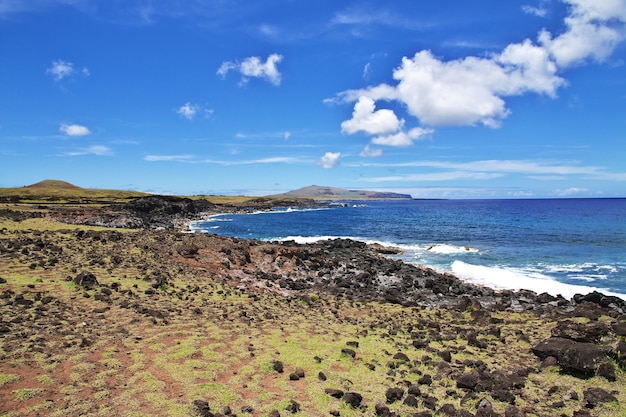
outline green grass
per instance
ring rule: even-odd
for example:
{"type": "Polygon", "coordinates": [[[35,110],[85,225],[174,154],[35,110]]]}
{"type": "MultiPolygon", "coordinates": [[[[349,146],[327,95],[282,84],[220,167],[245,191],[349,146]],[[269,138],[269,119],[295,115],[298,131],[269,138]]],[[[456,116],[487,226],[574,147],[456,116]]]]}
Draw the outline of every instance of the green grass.
{"type": "Polygon", "coordinates": [[[39,382],[45,385],[51,385],[56,384],[56,380],[52,377],[51,376],[46,374],[41,374],[43,375],[38,375],[36,378],[39,382]]]}
{"type": "Polygon", "coordinates": [[[14,382],[20,379],[20,376],[15,374],[10,374],[0,373],[0,387],[4,385],[9,383],[14,382]]]}
{"type": "Polygon", "coordinates": [[[21,388],[23,389],[14,390],[13,392],[14,396],[17,401],[26,401],[37,397],[44,393],[44,389],[40,388],[21,388]]]}

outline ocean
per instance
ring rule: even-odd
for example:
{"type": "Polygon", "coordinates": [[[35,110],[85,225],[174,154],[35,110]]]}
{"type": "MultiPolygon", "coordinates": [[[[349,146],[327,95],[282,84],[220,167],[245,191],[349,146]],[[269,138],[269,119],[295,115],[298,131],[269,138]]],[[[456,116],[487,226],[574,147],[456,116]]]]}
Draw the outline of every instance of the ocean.
{"type": "Polygon", "coordinates": [[[324,239],[347,238],[372,243],[376,242],[402,249],[402,255],[393,255],[406,262],[424,265],[441,272],[449,272],[466,281],[498,289],[526,289],[570,298],[577,293],[585,294],[595,290],[626,299],[626,199],[516,199],[512,200],[419,200],[351,202],[326,208],[306,209],[279,208],[268,212],[216,215],[205,221],[192,223],[192,229],[214,234],[271,241],[292,240],[303,243],[324,239]]]}

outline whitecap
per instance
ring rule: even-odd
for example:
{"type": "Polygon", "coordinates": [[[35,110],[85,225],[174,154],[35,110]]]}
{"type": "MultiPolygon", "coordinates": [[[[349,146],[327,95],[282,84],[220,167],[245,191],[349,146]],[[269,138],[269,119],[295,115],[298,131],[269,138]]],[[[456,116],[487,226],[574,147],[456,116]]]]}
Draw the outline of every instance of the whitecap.
{"type": "Polygon", "coordinates": [[[276,238],[267,240],[275,240],[283,242],[286,241],[294,241],[299,244],[304,244],[315,243],[321,241],[339,239],[347,239],[350,237],[330,236],[288,236],[284,237],[276,238]]]}
{"type": "Polygon", "coordinates": [[[434,244],[429,246],[426,250],[433,253],[442,254],[448,255],[448,254],[471,253],[478,253],[479,251],[478,249],[468,246],[457,246],[445,243],[446,244],[434,244]]]}
{"type": "Polygon", "coordinates": [[[596,291],[626,299],[626,294],[621,294],[609,292],[599,288],[585,285],[576,285],[559,282],[544,274],[537,272],[512,268],[490,267],[469,264],[461,261],[455,260],[451,266],[451,272],[458,277],[466,281],[471,283],[496,289],[522,290],[523,289],[530,290],[540,293],[546,292],[554,296],[561,295],[569,300],[575,293],[586,294],[590,292],[596,291]]]}

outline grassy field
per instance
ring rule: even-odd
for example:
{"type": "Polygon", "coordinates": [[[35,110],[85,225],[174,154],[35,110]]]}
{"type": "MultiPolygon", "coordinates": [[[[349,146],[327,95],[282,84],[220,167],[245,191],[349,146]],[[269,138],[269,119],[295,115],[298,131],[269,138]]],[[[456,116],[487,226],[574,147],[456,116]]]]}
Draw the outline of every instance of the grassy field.
{"type": "Polygon", "coordinates": [[[515,406],[527,416],[570,416],[584,408],[583,392],[595,386],[614,393],[617,400],[588,410],[592,416],[626,416],[625,376],[620,370],[614,383],[600,377],[582,379],[561,373],[555,365],[540,370],[538,360],[529,350],[533,344],[549,336],[556,319],[526,313],[490,312],[486,322],[478,322],[471,308],[461,312],[444,309],[427,310],[382,303],[361,303],[319,293],[297,298],[244,291],[230,286],[208,266],[181,259],[175,249],[196,237],[171,233],[69,226],[39,218],[16,221],[0,217],[0,291],[0,416],[188,416],[198,414],[194,401],[207,401],[213,413],[223,413],[227,407],[236,415],[268,416],[275,409],[285,416],[295,400],[302,416],[374,416],[376,404],[384,404],[403,417],[427,412],[442,417],[444,404],[475,414],[482,399],[487,399],[501,417],[512,401],[504,401],[486,392],[474,392],[458,387],[454,378],[477,369],[485,369],[493,375],[526,375],[523,385],[511,389],[515,406]],[[359,393],[364,398],[357,408],[327,393],[328,389],[359,393]],[[471,345],[463,335],[479,327],[492,329],[481,347],[471,345]],[[78,287],[72,279],[85,270],[97,278],[98,286],[78,287]],[[388,388],[402,388],[403,399],[386,404],[388,388]],[[415,404],[405,403],[409,389],[418,393],[415,404]],[[428,342],[418,348],[412,343],[417,336],[428,342]],[[276,362],[283,363],[283,372],[277,372],[276,362]],[[291,376],[300,370],[304,377],[291,376]]]}

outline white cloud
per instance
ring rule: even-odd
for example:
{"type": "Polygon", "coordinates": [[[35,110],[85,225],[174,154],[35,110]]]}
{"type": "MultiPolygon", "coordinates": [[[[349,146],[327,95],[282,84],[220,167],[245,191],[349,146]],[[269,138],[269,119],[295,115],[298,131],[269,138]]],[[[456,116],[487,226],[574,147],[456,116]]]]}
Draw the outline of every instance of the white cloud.
{"type": "Polygon", "coordinates": [[[58,59],[60,60],[53,61],[50,67],[46,69],[46,73],[50,74],[57,83],[68,77],[71,77],[80,74],[84,76],[89,76],[90,74],[88,68],[83,68],[80,70],[76,70],[73,63],[62,60],[58,59]]]}
{"type": "MultiPolygon", "coordinates": [[[[435,177],[445,178],[445,174],[457,172],[465,172],[470,177],[480,179],[510,175],[522,175],[529,179],[544,180],[552,180],[593,179],[607,181],[626,181],[626,172],[607,172],[606,167],[578,165],[569,161],[531,160],[483,160],[463,162],[437,161],[431,160],[419,160],[410,162],[396,163],[361,163],[353,166],[384,168],[423,168],[443,170],[439,173],[434,173],[435,177]]],[[[403,180],[410,180],[411,176],[403,176],[403,180]]],[[[389,181],[393,177],[382,177],[389,181]]],[[[414,181],[420,177],[413,177],[414,181]]]]}
{"type": "Polygon", "coordinates": [[[105,156],[109,156],[113,155],[112,149],[106,146],[98,145],[93,145],[93,146],[75,151],[69,152],[64,153],[65,156],[81,156],[88,155],[105,156]]]}
{"type": "Polygon", "coordinates": [[[420,167],[472,172],[484,172],[507,173],[534,175],[558,175],[562,176],[571,175],[577,175],[591,177],[602,175],[602,168],[594,166],[584,166],[556,161],[509,160],[484,160],[464,162],[435,161],[429,160],[422,160],[403,163],[387,164],[368,164],[368,166],[385,167],[420,167]]]}
{"type": "Polygon", "coordinates": [[[351,119],[343,122],[341,126],[343,133],[352,134],[361,131],[371,134],[384,134],[394,132],[401,128],[404,122],[398,119],[394,112],[388,109],[375,110],[375,104],[374,100],[368,97],[362,96],[358,100],[354,106],[354,110],[351,119]]]}
{"type": "Polygon", "coordinates": [[[564,80],[556,75],[556,66],[548,60],[548,55],[543,49],[533,45],[530,41],[510,45],[501,54],[488,58],[469,57],[451,61],[443,61],[437,58],[429,51],[418,52],[413,58],[403,58],[401,66],[394,71],[393,76],[399,83],[394,87],[385,84],[366,89],[345,92],[339,95],[345,100],[352,101],[357,94],[367,96],[374,100],[382,99],[399,101],[407,106],[407,110],[423,124],[431,126],[457,126],[481,124],[495,128],[510,114],[502,97],[522,94],[530,91],[554,96],[558,87],[564,84],[564,80]]]}
{"type": "Polygon", "coordinates": [[[522,5],[522,9],[526,14],[533,15],[540,17],[545,17],[547,13],[547,10],[543,8],[526,5],[522,5]]]}
{"type": "Polygon", "coordinates": [[[218,75],[225,77],[229,71],[234,70],[240,72],[242,75],[241,84],[246,84],[251,77],[264,79],[276,86],[280,85],[282,76],[276,65],[282,61],[283,56],[278,54],[270,54],[265,62],[262,62],[260,58],[255,56],[249,57],[240,63],[227,61],[222,63],[217,72],[218,75]]]}
{"type": "Polygon", "coordinates": [[[558,189],[554,190],[554,194],[564,197],[589,192],[589,189],[585,188],[572,187],[565,189],[562,189],[564,190],[558,189]]]}
{"type": "Polygon", "coordinates": [[[285,131],[284,134],[284,138],[285,140],[289,140],[290,136],[291,138],[292,133],[289,131],[285,131]]]}
{"type": "Polygon", "coordinates": [[[545,30],[540,33],[538,39],[540,44],[548,50],[559,66],[564,68],[569,66],[583,63],[587,60],[602,62],[608,58],[618,44],[625,39],[626,9],[626,0],[563,0],[571,6],[571,13],[565,20],[567,30],[556,38],[549,32],[545,30]]]}
{"type": "Polygon", "coordinates": [[[198,107],[196,105],[192,105],[192,104],[188,102],[176,109],[176,113],[183,117],[187,118],[189,120],[193,119],[198,111],[198,107]]]}
{"type": "MultiPolygon", "coordinates": [[[[344,91],[326,102],[359,102],[364,95],[374,102],[368,102],[369,109],[374,109],[377,100],[392,100],[400,102],[421,125],[434,127],[449,126],[470,126],[481,125],[496,128],[511,114],[505,103],[505,98],[532,93],[555,97],[559,89],[568,83],[561,77],[560,72],[575,64],[583,63],[590,60],[602,62],[608,58],[618,44],[626,38],[626,0],[561,0],[570,6],[569,15],[564,19],[565,31],[557,37],[545,30],[539,33],[537,44],[528,39],[509,45],[500,52],[480,57],[472,56],[446,61],[436,57],[430,50],[421,50],[411,57],[404,57],[399,67],[392,72],[396,85],[382,84],[361,89],[344,91]]],[[[346,126],[356,125],[350,131],[359,130],[354,118],[342,124],[342,130],[347,131],[346,126]]],[[[402,135],[398,135],[388,141],[407,144],[402,135]]],[[[526,5],[525,11],[541,15],[541,10],[526,5]]],[[[373,135],[382,133],[367,132],[373,135]]]]}
{"type": "Polygon", "coordinates": [[[200,164],[214,164],[228,166],[266,164],[275,164],[279,163],[286,164],[290,164],[297,163],[302,161],[294,157],[286,157],[282,156],[261,158],[249,160],[224,160],[200,159],[193,155],[185,154],[180,155],[148,155],[144,157],[144,160],[150,162],[178,162],[200,164]]]}
{"type": "Polygon", "coordinates": [[[148,155],[144,157],[145,161],[153,162],[170,161],[183,162],[187,162],[195,158],[191,155],[148,155]]]}
{"type": "Polygon", "coordinates": [[[359,155],[362,157],[378,157],[382,155],[383,153],[382,149],[378,148],[372,148],[371,149],[369,145],[366,145],[359,155]]]}
{"type": "Polygon", "coordinates": [[[340,164],[340,160],[341,154],[340,152],[332,153],[334,152],[326,152],[321,158],[318,163],[321,166],[326,169],[334,168],[340,164]]]}
{"type": "Polygon", "coordinates": [[[407,132],[401,131],[391,135],[374,137],[371,141],[372,144],[389,146],[402,147],[408,146],[412,145],[415,140],[419,140],[428,135],[433,133],[433,129],[426,129],[418,127],[412,129],[407,132]]]}
{"type": "Polygon", "coordinates": [[[451,172],[428,173],[401,175],[381,177],[365,177],[360,179],[361,181],[372,182],[394,182],[405,181],[414,182],[437,181],[466,180],[485,180],[502,177],[504,174],[461,171],[449,171],[451,172]]]}
{"type": "Polygon", "coordinates": [[[189,120],[193,119],[201,113],[205,118],[209,118],[213,113],[213,109],[206,109],[199,105],[188,102],[183,105],[174,111],[179,115],[189,120]]]}
{"type": "Polygon", "coordinates": [[[68,136],[83,136],[91,134],[91,131],[87,127],[76,124],[62,124],[59,128],[60,131],[68,136]]]}

